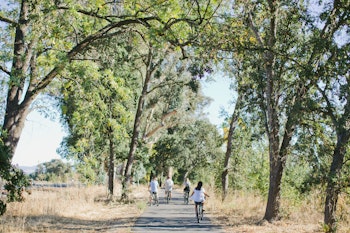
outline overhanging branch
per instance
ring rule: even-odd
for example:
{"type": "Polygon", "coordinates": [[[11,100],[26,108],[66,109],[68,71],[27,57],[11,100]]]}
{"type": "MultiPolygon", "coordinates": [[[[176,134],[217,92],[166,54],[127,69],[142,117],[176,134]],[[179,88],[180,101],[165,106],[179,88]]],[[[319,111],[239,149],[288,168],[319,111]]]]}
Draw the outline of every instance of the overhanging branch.
{"type": "Polygon", "coordinates": [[[5,17],[0,15],[0,21],[10,24],[14,26],[18,23],[17,22],[5,17]]]}
{"type": "Polygon", "coordinates": [[[0,70],[4,72],[5,73],[10,76],[10,71],[5,68],[5,67],[0,65],[0,70]]]}

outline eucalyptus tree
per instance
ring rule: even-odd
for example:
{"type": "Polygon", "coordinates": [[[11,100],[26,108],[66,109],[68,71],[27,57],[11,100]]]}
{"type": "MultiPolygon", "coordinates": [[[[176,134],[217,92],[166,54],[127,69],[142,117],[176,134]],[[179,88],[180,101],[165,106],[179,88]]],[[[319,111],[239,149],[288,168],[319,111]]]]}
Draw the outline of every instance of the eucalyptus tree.
{"type": "Polygon", "coordinates": [[[61,145],[60,152],[61,156],[72,159],[77,162],[78,170],[91,177],[88,179],[92,182],[91,172],[86,172],[88,166],[95,169],[96,179],[102,171],[99,167],[104,167],[108,173],[108,186],[109,194],[113,196],[115,172],[115,162],[124,160],[129,138],[129,133],[131,129],[132,113],[135,107],[133,99],[135,94],[132,90],[135,88],[133,68],[128,64],[129,60],[133,60],[132,49],[129,45],[130,36],[116,38],[111,38],[102,43],[96,45],[84,56],[94,58],[84,64],[72,62],[62,73],[64,74],[64,81],[62,84],[62,95],[61,100],[63,120],[67,125],[69,133],[61,145]],[[74,79],[75,75],[81,77],[80,79],[74,79]],[[94,165],[96,162],[98,166],[94,165]]]}
{"type": "Polygon", "coordinates": [[[4,122],[1,128],[5,132],[1,134],[5,145],[9,148],[9,159],[3,162],[10,161],[15,151],[22,132],[23,127],[31,105],[38,95],[43,92],[55,78],[61,77],[61,72],[74,60],[84,60],[83,53],[91,48],[92,44],[97,41],[127,33],[133,33],[133,29],[140,27],[148,32],[147,39],[154,38],[164,38],[174,44],[181,47],[189,44],[189,41],[197,36],[201,26],[206,24],[212,17],[215,9],[221,2],[207,1],[161,1],[156,4],[152,1],[135,2],[135,1],[112,2],[98,1],[58,1],[46,0],[38,2],[27,0],[7,1],[7,6],[2,8],[0,14],[1,27],[4,33],[1,43],[2,48],[0,70],[6,77],[8,87],[4,122]]]}
{"type": "MultiPolygon", "coordinates": [[[[199,81],[192,78],[192,74],[184,69],[186,66],[180,69],[182,74],[177,81],[178,85],[168,85],[166,89],[163,86],[160,91],[166,95],[162,96],[168,99],[167,103],[171,108],[176,110],[176,114],[172,118],[171,124],[167,124],[167,130],[162,132],[152,146],[152,153],[150,159],[150,165],[157,174],[163,174],[168,172],[169,168],[173,168],[175,173],[179,170],[186,170],[186,174],[180,174],[186,177],[188,173],[186,162],[191,156],[190,147],[185,140],[188,136],[187,134],[190,133],[195,124],[199,124],[199,118],[204,121],[200,115],[204,115],[203,111],[203,107],[209,103],[210,99],[204,96],[201,91],[201,86],[199,81]]],[[[199,132],[197,137],[201,137],[199,132]]],[[[179,71],[175,71],[177,74],[179,71]]]]}
{"type": "Polygon", "coordinates": [[[138,94],[134,120],[134,124],[131,136],[130,148],[122,182],[123,190],[122,199],[128,199],[128,188],[132,172],[132,165],[134,162],[137,150],[143,143],[145,145],[149,144],[149,149],[167,129],[173,127],[183,120],[184,117],[197,108],[195,98],[197,89],[188,69],[188,60],[180,60],[182,53],[175,50],[173,46],[169,44],[163,48],[157,44],[148,44],[144,40],[145,46],[139,49],[140,56],[140,61],[137,66],[140,74],[140,80],[142,84],[138,94]]]}
{"type": "MultiPolygon", "coordinates": [[[[75,159],[80,164],[87,160],[91,159],[99,161],[100,166],[104,166],[108,172],[108,186],[109,194],[113,197],[114,183],[114,171],[116,155],[123,152],[122,148],[126,147],[132,114],[133,106],[130,88],[125,83],[125,77],[118,76],[123,69],[120,67],[111,66],[111,63],[109,69],[103,66],[99,67],[96,63],[90,62],[89,69],[84,68],[79,75],[85,79],[69,81],[69,76],[73,75],[67,72],[68,80],[63,84],[62,91],[63,97],[62,102],[63,116],[69,129],[69,134],[64,140],[63,145],[67,148],[62,150],[62,156],[75,159]]],[[[119,56],[115,52],[114,56],[119,56]]]]}
{"type": "Polygon", "coordinates": [[[234,110],[229,120],[229,127],[227,137],[226,149],[225,153],[225,157],[223,166],[223,170],[221,174],[222,194],[222,201],[224,201],[227,196],[229,184],[229,173],[231,161],[232,153],[233,137],[235,130],[238,125],[238,122],[240,115],[242,100],[242,94],[238,94],[236,101],[234,110]]]}
{"type": "Polygon", "coordinates": [[[194,115],[192,116],[192,120],[173,128],[170,134],[160,140],[159,144],[156,145],[155,150],[155,159],[163,160],[163,156],[168,155],[166,163],[170,164],[179,172],[181,172],[180,177],[186,178],[189,177],[200,179],[201,178],[209,180],[211,177],[215,177],[215,165],[217,161],[221,161],[223,154],[222,146],[223,140],[221,135],[215,125],[211,124],[208,119],[201,117],[204,114],[199,111],[194,115]],[[204,173],[207,177],[199,177],[204,173]],[[213,172],[208,172],[209,170],[213,172]]]}

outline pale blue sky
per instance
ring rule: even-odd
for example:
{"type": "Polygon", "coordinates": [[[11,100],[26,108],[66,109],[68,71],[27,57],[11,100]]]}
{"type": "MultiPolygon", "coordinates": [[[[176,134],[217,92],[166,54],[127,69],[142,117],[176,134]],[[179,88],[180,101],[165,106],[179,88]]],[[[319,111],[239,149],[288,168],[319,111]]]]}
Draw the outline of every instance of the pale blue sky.
{"type": "MultiPolygon", "coordinates": [[[[41,116],[38,112],[31,112],[28,117],[15,154],[13,158],[12,162],[21,166],[33,166],[43,162],[47,162],[54,158],[59,159],[60,157],[56,152],[57,148],[58,148],[65,133],[58,121],[52,121],[41,116]]],[[[210,121],[216,125],[220,125],[223,120],[219,115],[222,108],[224,108],[228,111],[231,112],[232,105],[228,103],[232,102],[233,96],[232,91],[229,90],[230,83],[229,79],[221,78],[216,80],[218,81],[208,83],[204,83],[204,94],[214,99],[214,100],[206,111],[208,112],[210,121]]]]}

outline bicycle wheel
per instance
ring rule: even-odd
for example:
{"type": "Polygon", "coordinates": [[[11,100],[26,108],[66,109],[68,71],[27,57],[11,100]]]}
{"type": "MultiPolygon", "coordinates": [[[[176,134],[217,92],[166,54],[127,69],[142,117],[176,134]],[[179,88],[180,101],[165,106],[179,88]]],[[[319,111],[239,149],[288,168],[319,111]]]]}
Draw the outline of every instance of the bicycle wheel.
{"type": "Polygon", "coordinates": [[[201,203],[200,206],[200,219],[203,220],[204,211],[203,210],[203,203],[201,203]]]}
{"type": "Polygon", "coordinates": [[[200,204],[198,203],[194,204],[196,205],[196,210],[197,210],[196,214],[197,222],[200,223],[201,214],[200,213],[201,209],[200,208],[200,204]]]}
{"type": "Polygon", "coordinates": [[[154,205],[155,203],[155,197],[153,192],[151,195],[151,205],[154,205]]]}
{"type": "Polygon", "coordinates": [[[198,221],[201,220],[203,220],[203,204],[202,203],[198,205],[198,221]]]}
{"type": "Polygon", "coordinates": [[[157,194],[155,194],[155,198],[156,202],[155,200],[157,207],[159,204],[159,200],[157,194]]]}
{"type": "Polygon", "coordinates": [[[154,195],[151,191],[150,196],[150,205],[151,207],[154,203],[154,195]]]}
{"type": "Polygon", "coordinates": [[[184,203],[187,204],[188,204],[189,200],[188,198],[189,198],[188,192],[184,192],[184,203]]]}
{"type": "Polygon", "coordinates": [[[159,204],[159,202],[158,197],[156,193],[152,193],[152,202],[153,204],[158,206],[159,204]]]}
{"type": "Polygon", "coordinates": [[[166,202],[168,204],[169,204],[170,198],[170,191],[167,191],[166,202]]]}

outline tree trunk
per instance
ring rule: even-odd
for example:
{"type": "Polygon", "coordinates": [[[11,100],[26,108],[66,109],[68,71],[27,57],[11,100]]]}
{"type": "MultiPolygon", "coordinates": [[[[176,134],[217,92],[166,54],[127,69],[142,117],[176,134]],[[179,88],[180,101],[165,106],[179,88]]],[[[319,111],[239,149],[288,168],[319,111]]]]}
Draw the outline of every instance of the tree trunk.
{"type": "Polygon", "coordinates": [[[115,158],[114,154],[114,150],[113,135],[111,131],[109,133],[109,159],[108,176],[108,190],[110,197],[113,197],[114,193],[114,158],[115,158]]]}
{"type": "Polygon", "coordinates": [[[222,202],[226,199],[228,191],[228,182],[229,178],[228,173],[229,175],[230,159],[232,151],[232,146],[233,134],[238,120],[240,103],[242,98],[242,97],[239,93],[236,103],[235,108],[232,114],[232,116],[230,120],[230,126],[228,134],[227,143],[227,147],[225,155],[224,165],[224,169],[221,176],[222,178],[222,202]]]}
{"type": "Polygon", "coordinates": [[[266,104],[265,102],[266,110],[266,129],[268,137],[269,143],[270,172],[269,181],[269,189],[268,200],[265,214],[264,219],[270,221],[278,219],[280,204],[280,187],[283,169],[282,162],[282,158],[279,156],[280,152],[279,144],[280,140],[279,133],[279,121],[277,112],[278,100],[278,95],[274,89],[274,79],[276,78],[273,69],[273,65],[275,61],[275,56],[270,52],[265,53],[266,61],[265,67],[267,83],[265,92],[266,94],[266,104]]]}
{"type": "Polygon", "coordinates": [[[7,96],[6,111],[2,129],[6,131],[7,136],[4,140],[5,145],[10,149],[10,155],[9,162],[12,158],[16,149],[24,126],[25,120],[29,112],[29,108],[35,96],[27,97],[22,100],[22,99],[26,77],[25,73],[29,65],[29,61],[32,55],[31,53],[26,50],[25,38],[28,28],[28,13],[29,3],[26,1],[22,1],[19,19],[20,24],[16,26],[13,56],[12,68],[10,76],[10,81],[12,77],[19,82],[16,84],[9,82],[9,88],[7,96]]]}
{"type": "Polygon", "coordinates": [[[266,80],[262,80],[264,88],[261,94],[263,100],[260,104],[265,116],[265,126],[268,138],[269,144],[270,173],[269,180],[269,189],[268,200],[264,217],[264,219],[270,221],[278,219],[280,204],[280,188],[285,158],[280,156],[280,138],[279,133],[280,127],[278,115],[278,110],[279,96],[278,89],[275,85],[278,78],[274,72],[276,55],[273,53],[276,42],[276,18],[277,10],[276,12],[277,3],[272,0],[267,0],[270,13],[269,26],[265,40],[261,36],[259,31],[255,26],[252,15],[250,13],[248,19],[250,28],[253,32],[259,44],[263,48],[269,48],[269,51],[264,51],[262,55],[264,62],[264,69],[266,80]]]}
{"type": "Polygon", "coordinates": [[[15,101],[11,100],[10,101],[8,97],[7,106],[7,108],[3,126],[3,131],[4,129],[7,133],[7,137],[4,138],[4,142],[6,146],[10,149],[10,157],[11,155],[10,161],[16,150],[21,134],[23,130],[26,118],[29,113],[30,112],[29,107],[32,102],[33,101],[28,101],[18,106],[18,105],[15,101]]]}
{"type": "Polygon", "coordinates": [[[264,217],[264,219],[269,221],[270,222],[274,220],[278,220],[279,216],[280,204],[280,190],[283,171],[283,167],[282,163],[280,159],[279,160],[277,155],[276,157],[273,152],[270,152],[270,166],[269,187],[268,200],[264,217]]]}
{"type": "MultiPolygon", "coordinates": [[[[122,200],[128,200],[129,198],[129,186],[131,179],[131,174],[132,166],[134,159],[136,151],[139,136],[140,130],[141,116],[145,99],[146,95],[142,94],[139,99],[137,110],[134,123],[133,133],[130,145],[127,162],[125,167],[124,176],[122,182],[122,197],[121,195],[122,200]]],[[[144,85],[144,89],[146,89],[145,87],[144,85]]]]}
{"type": "Polygon", "coordinates": [[[336,147],[333,154],[333,158],[332,162],[328,176],[328,181],[326,193],[326,198],[324,210],[324,225],[328,226],[327,231],[328,233],[336,232],[336,212],[337,206],[338,196],[341,190],[340,182],[339,181],[341,170],[342,170],[344,157],[346,153],[346,147],[349,140],[349,133],[343,132],[338,134],[337,146],[336,147]]]}
{"type": "Polygon", "coordinates": [[[129,200],[129,186],[131,178],[132,165],[134,160],[135,155],[140,132],[141,117],[143,111],[148,89],[154,67],[152,65],[152,48],[150,47],[146,63],[147,67],[145,78],[142,91],[138,102],[137,109],[135,117],[132,137],[130,145],[130,148],[126,165],[122,182],[122,197],[121,195],[122,200],[129,200]]]}

